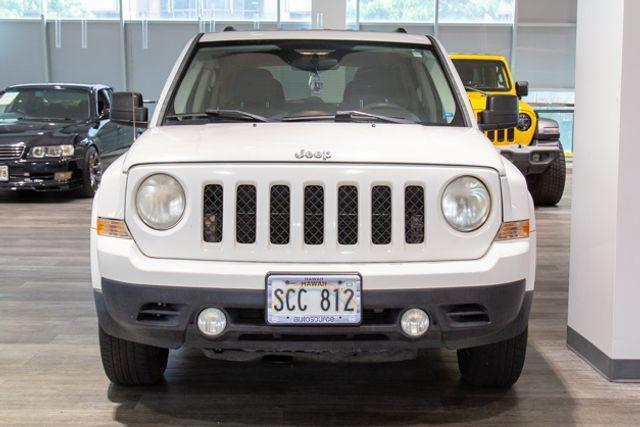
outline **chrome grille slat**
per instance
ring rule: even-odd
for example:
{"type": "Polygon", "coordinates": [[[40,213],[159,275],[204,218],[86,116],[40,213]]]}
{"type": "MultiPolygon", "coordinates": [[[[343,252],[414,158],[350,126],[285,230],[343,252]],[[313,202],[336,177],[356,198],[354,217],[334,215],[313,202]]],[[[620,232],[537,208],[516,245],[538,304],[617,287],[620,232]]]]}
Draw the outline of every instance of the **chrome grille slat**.
{"type": "Polygon", "coordinates": [[[4,160],[13,159],[18,159],[22,157],[25,148],[24,143],[17,143],[13,144],[0,144],[0,159],[6,159],[4,160]]]}

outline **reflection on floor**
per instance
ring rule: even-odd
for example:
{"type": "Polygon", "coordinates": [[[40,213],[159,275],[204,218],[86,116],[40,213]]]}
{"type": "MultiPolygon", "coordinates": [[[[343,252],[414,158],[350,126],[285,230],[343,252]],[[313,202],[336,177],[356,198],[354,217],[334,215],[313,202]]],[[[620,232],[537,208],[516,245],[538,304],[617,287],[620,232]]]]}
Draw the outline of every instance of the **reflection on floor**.
{"type": "Polygon", "coordinates": [[[531,323],[529,353],[522,379],[511,391],[501,392],[472,390],[459,383],[455,352],[433,351],[414,361],[379,364],[338,364],[304,363],[282,364],[214,362],[195,351],[175,351],[171,356],[165,385],[146,389],[126,389],[110,386],[102,371],[98,352],[96,325],[89,280],[88,239],[90,200],[78,200],[62,195],[0,194],[0,424],[69,424],[90,425],[115,423],[184,424],[216,423],[322,425],[404,425],[428,423],[633,423],[640,419],[640,385],[608,383],[565,347],[567,293],[570,193],[557,208],[538,209],[539,251],[538,281],[531,323]]]}

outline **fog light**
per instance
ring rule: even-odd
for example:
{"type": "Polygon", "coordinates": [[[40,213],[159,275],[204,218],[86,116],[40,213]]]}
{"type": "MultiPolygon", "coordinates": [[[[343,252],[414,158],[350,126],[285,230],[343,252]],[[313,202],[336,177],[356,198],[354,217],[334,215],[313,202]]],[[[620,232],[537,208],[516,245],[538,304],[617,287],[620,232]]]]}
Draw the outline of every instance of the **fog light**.
{"type": "Polygon", "coordinates": [[[72,173],[71,171],[66,171],[68,172],[56,172],[54,175],[54,180],[57,181],[61,182],[62,181],[67,181],[71,179],[72,173]]]}
{"type": "Polygon", "coordinates": [[[198,316],[197,323],[200,331],[207,336],[216,336],[221,334],[226,327],[227,323],[226,315],[220,309],[214,308],[205,308],[198,316]]]}
{"type": "Polygon", "coordinates": [[[401,317],[401,329],[408,336],[416,338],[424,335],[427,331],[430,324],[429,317],[425,311],[417,308],[412,308],[404,312],[401,317]]]}

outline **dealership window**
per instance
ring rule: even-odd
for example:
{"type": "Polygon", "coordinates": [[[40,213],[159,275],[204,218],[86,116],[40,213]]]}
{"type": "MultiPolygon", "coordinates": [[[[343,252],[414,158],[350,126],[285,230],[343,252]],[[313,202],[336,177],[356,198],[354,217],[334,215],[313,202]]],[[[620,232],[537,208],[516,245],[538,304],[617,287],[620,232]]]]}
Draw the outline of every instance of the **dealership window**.
{"type": "Polygon", "coordinates": [[[280,0],[281,13],[280,20],[284,22],[311,22],[311,0],[280,0]]]}
{"type": "Polygon", "coordinates": [[[509,23],[513,22],[514,16],[514,4],[515,0],[439,0],[439,21],[445,23],[509,23]]]}
{"type": "Polygon", "coordinates": [[[435,17],[435,0],[359,0],[359,16],[360,22],[385,22],[408,23],[422,23],[433,22],[435,17]]]}
{"type": "Polygon", "coordinates": [[[0,18],[8,19],[25,18],[40,18],[41,12],[41,0],[2,0],[0,3],[0,18]]]}
{"type": "Polygon", "coordinates": [[[125,9],[124,13],[125,19],[132,20],[197,20],[198,16],[198,0],[128,0],[125,4],[125,9]]]}
{"type": "Polygon", "coordinates": [[[277,0],[202,0],[202,16],[206,19],[212,19],[226,21],[251,21],[255,20],[264,21],[277,21],[277,0]]]}
{"type": "Polygon", "coordinates": [[[119,19],[119,0],[48,0],[46,3],[46,15],[48,19],[119,19]]]}

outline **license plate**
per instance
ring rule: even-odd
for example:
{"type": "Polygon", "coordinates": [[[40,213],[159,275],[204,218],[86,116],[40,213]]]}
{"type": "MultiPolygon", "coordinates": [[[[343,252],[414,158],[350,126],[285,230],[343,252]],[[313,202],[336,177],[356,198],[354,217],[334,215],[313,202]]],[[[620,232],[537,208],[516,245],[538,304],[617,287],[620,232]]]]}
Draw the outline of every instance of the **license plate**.
{"type": "Polygon", "coordinates": [[[0,182],[5,182],[9,181],[9,175],[8,166],[2,165],[0,165],[0,182]]]}
{"type": "Polygon", "coordinates": [[[356,274],[335,274],[319,275],[313,274],[305,275],[275,274],[267,276],[266,302],[267,322],[274,325],[346,325],[359,324],[361,320],[361,277],[356,274]]]}

